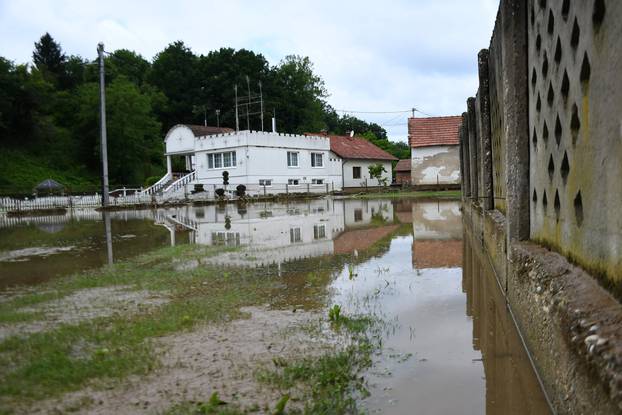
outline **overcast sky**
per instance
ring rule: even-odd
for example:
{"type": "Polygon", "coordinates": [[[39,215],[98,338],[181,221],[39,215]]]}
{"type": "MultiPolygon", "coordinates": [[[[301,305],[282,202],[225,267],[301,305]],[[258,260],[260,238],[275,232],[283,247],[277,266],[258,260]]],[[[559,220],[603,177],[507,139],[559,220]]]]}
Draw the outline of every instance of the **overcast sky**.
{"type": "MultiPolygon", "coordinates": [[[[198,55],[221,47],[246,48],[261,53],[274,65],[288,54],[308,55],[315,66],[315,70],[324,80],[330,95],[328,101],[336,109],[367,111],[399,111],[415,107],[431,115],[455,115],[463,111],[467,97],[474,94],[477,87],[477,51],[488,46],[499,0],[327,1],[323,0],[303,1],[237,1],[231,0],[209,1],[118,1],[58,0],[52,1],[0,0],[0,55],[18,63],[30,62],[34,42],[47,31],[61,44],[66,54],[76,54],[91,59],[95,57],[97,43],[103,40],[107,51],[124,48],[136,51],[149,60],[172,41],[182,40],[198,55]]],[[[392,140],[406,140],[406,121],[408,114],[352,114],[385,126],[392,140]]]]}

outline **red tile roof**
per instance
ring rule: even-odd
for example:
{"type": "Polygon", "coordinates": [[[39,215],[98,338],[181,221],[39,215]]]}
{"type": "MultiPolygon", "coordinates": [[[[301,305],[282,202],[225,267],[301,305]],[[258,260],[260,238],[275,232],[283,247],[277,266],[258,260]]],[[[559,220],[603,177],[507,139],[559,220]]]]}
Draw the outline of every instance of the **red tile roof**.
{"type": "Polygon", "coordinates": [[[235,132],[232,128],[221,127],[208,126],[198,125],[192,125],[186,124],[187,127],[191,129],[195,137],[198,137],[218,134],[235,132]]]}
{"type": "Polygon", "coordinates": [[[411,171],[411,159],[402,159],[404,160],[399,160],[396,166],[395,170],[398,171],[411,171]]]}
{"type": "Polygon", "coordinates": [[[408,131],[409,143],[411,147],[419,147],[443,145],[459,145],[458,129],[462,120],[462,116],[445,116],[443,117],[415,118],[409,118],[408,123],[408,131]]]}
{"type": "Polygon", "coordinates": [[[398,160],[396,157],[383,150],[364,138],[356,136],[352,137],[348,136],[329,135],[325,133],[309,133],[306,135],[325,136],[330,137],[330,146],[331,150],[340,157],[346,159],[360,159],[383,160],[398,160]]]}

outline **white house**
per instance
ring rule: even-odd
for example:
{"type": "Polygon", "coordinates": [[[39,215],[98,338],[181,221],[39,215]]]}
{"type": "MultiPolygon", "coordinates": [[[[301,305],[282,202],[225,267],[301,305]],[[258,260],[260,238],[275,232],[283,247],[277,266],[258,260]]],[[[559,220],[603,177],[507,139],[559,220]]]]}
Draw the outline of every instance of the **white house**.
{"type": "Polygon", "coordinates": [[[376,187],[391,184],[393,179],[392,174],[392,162],[398,159],[362,137],[354,136],[327,135],[323,134],[322,135],[330,138],[330,147],[331,153],[330,158],[338,160],[341,166],[341,175],[342,185],[343,189],[354,188],[376,187]],[[380,164],[385,168],[380,180],[370,178],[369,166],[380,164]]]}
{"type": "Polygon", "coordinates": [[[445,117],[409,118],[408,123],[408,132],[412,163],[411,170],[411,185],[417,187],[433,188],[438,187],[460,187],[460,163],[458,130],[462,120],[462,116],[443,116],[445,117]]]}
{"type": "Polygon", "coordinates": [[[228,171],[229,189],[233,190],[237,184],[246,184],[248,193],[259,192],[275,193],[318,192],[341,190],[342,184],[341,161],[331,155],[331,146],[329,137],[314,135],[300,135],[253,131],[219,131],[212,127],[201,127],[179,124],[170,129],[165,138],[167,165],[167,174],[152,187],[147,189],[147,193],[173,193],[195,185],[203,185],[207,192],[223,186],[223,172],[228,171]],[[183,175],[173,171],[173,157],[184,157],[186,170],[183,175]]]}

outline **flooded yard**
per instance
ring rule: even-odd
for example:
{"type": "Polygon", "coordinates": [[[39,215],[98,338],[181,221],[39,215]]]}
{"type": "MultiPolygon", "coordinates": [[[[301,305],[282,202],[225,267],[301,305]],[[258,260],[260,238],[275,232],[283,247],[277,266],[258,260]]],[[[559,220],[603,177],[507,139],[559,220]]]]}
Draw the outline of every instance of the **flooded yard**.
{"type": "Polygon", "coordinates": [[[165,210],[116,212],[107,218],[96,212],[82,212],[74,217],[34,218],[1,223],[0,243],[0,411],[19,413],[285,413],[500,414],[549,413],[548,406],[486,259],[463,232],[459,201],[317,199],[304,202],[185,207],[165,210]]]}

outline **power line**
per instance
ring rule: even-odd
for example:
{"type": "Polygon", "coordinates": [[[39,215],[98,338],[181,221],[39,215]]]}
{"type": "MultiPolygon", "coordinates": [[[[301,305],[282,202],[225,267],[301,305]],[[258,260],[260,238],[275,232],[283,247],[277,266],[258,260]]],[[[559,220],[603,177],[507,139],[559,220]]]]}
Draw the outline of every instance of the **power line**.
{"type": "Polygon", "coordinates": [[[411,110],[395,111],[365,111],[349,110],[335,109],[336,112],[351,113],[372,114],[391,114],[406,113],[411,112],[411,110]]]}

